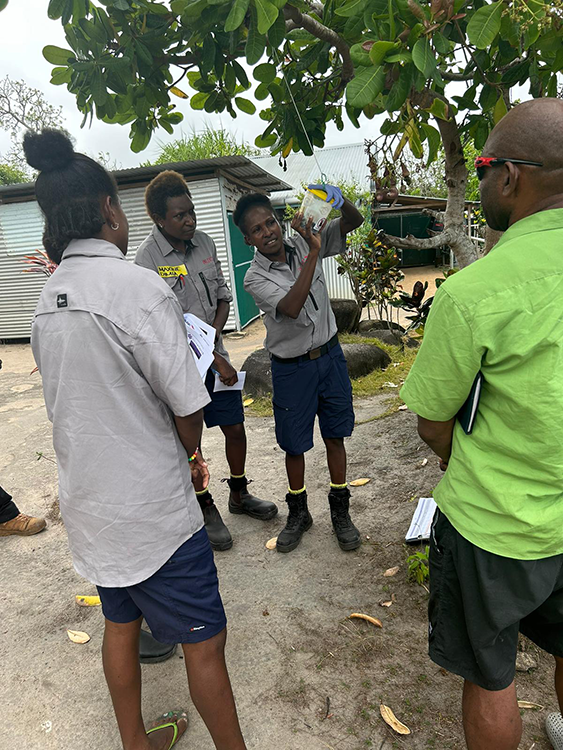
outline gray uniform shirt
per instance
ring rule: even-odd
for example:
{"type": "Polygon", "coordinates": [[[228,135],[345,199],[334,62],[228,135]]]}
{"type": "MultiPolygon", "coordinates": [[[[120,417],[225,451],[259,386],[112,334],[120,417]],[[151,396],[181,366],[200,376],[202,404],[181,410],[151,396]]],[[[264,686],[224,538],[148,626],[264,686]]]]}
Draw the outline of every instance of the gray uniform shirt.
{"type": "Polygon", "coordinates": [[[77,572],[94,583],[106,587],[121,587],[141,582],[157,571],[204,523],[193,487],[188,457],[175,428],[172,415],[185,416],[196,412],[210,400],[189,349],[180,305],[166,284],[156,275],[127,262],[116,246],[102,240],[71,240],[58,270],[46,283],[40,297],[32,327],[32,350],[42,376],[47,415],[53,424],[53,440],[58,463],[60,506],[77,572]]]}
{"type": "Polygon", "coordinates": [[[272,262],[257,251],[244,279],[244,287],[254,299],[257,305],[265,314],[264,322],[267,330],[265,346],[269,352],[283,358],[289,358],[299,356],[326,343],[336,334],[337,328],[334,314],[331,307],[322,264],[324,258],[346,253],[346,239],[341,235],[339,218],[329,223],[321,235],[322,244],[308,297],[298,317],[293,319],[278,312],[277,305],[287,294],[294,284],[309,254],[309,248],[305,240],[298,234],[285,241],[287,262],[272,262]]]}
{"type": "MultiPolygon", "coordinates": [[[[167,283],[176,295],[184,313],[191,313],[212,326],[214,320],[219,300],[232,301],[232,296],[224,278],[214,242],[206,233],[196,230],[190,246],[184,254],[174,249],[155,225],[149,235],[138,248],[135,259],[135,263],[158,273],[167,283]]],[[[223,343],[222,336],[219,336],[214,350],[229,361],[228,354],[223,343]]]]}

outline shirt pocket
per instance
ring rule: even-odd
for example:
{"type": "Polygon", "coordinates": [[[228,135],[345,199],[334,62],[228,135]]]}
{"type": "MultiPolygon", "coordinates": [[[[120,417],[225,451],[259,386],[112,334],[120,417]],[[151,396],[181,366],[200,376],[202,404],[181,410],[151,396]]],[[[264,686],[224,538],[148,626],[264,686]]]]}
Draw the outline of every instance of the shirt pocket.
{"type": "Polygon", "coordinates": [[[307,299],[306,306],[307,311],[312,317],[317,318],[322,308],[324,308],[326,301],[326,295],[325,286],[322,269],[317,268],[313,279],[307,299]]]}
{"type": "Polygon", "coordinates": [[[198,273],[199,282],[202,289],[202,294],[204,303],[208,304],[210,308],[215,308],[217,304],[218,289],[219,283],[215,267],[202,268],[198,273]]]}

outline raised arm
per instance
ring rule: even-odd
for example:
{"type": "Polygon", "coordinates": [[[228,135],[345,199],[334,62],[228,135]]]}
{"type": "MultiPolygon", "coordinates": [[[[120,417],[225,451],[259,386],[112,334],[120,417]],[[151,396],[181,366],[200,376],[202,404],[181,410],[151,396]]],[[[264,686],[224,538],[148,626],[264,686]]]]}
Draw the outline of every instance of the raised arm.
{"type": "Polygon", "coordinates": [[[296,213],[291,225],[305,240],[309,248],[309,254],[302,268],[296,281],[290,290],[279,302],[276,310],[281,314],[294,319],[298,317],[304,305],[309,294],[321,247],[321,236],[312,231],[313,222],[310,218],[305,228],[301,227],[302,213],[296,213]]]}

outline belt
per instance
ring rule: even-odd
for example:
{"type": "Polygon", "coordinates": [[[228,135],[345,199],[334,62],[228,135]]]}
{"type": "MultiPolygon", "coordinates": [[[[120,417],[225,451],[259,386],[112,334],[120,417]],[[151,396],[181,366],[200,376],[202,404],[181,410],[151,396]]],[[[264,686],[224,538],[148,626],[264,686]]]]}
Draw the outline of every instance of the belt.
{"type": "Polygon", "coordinates": [[[339,342],[337,333],[329,341],[320,347],[313,349],[302,355],[291,358],[283,358],[276,356],[278,355],[271,354],[271,359],[277,362],[287,364],[310,360],[315,360],[326,354],[331,349],[335,347],[339,342]]]}

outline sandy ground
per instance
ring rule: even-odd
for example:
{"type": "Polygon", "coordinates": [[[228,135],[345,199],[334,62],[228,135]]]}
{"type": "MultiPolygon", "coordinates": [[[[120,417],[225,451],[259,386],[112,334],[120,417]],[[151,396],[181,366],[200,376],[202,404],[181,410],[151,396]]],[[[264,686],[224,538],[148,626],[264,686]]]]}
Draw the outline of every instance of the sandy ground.
{"type": "MultiPolygon", "coordinates": [[[[264,524],[242,517],[227,517],[225,486],[218,481],[228,474],[219,431],[205,432],[204,443],[212,474],[212,490],[236,540],[232,551],[215,554],[229,623],[228,661],[248,750],[390,750],[394,748],[463,748],[459,706],[461,680],[433,666],[426,654],[426,590],[407,581],[407,550],[402,541],[414,508],[412,499],[429,494],[440,477],[435,461],[416,435],[414,414],[400,411],[387,419],[358,426],[348,445],[350,478],[369,477],[371,483],[353,490],[353,516],[363,535],[363,547],[352,553],[341,553],[332,534],[326,499],[328,476],[320,437],[307,457],[307,481],[314,525],[298,549],[287,556],[266,550],[264,543],[282,527],[285,515],[264,524]],[[387,703],[412,730],[410,738],[396,736],[380,721],[379,703],[387,703]],[[364,612],[382,619],[383,629],[346,618],[352,612],[364,612]],[[399,571],[392,579],[383,576],[384,571],[397,564],[399,571]],[[395,595],[391,608],[378,606],[395,595]]],[[[4,366],[0,374],[0,480],[24,512],[48,516],[49,529],[34,538],[0,538],[0,662],[3,668],[0,683],[0,750],[118,750],[120,744],[101,667],[100,648],[103,629],[102,611],[76,607],[75,594],[95,594],[95,588],[74,572],[58,511],[56,470],[39,374],[29,375],[34,363],[28,345],[0,346],[4,366]],[[86,630],[92,641],[82,646],[69,642],[65,629],[86,630]]],[[[191,718],[190,734],[178,747],[212,750],[212,743],[190,700],[180,655],[163,664],[143,667],[143,704],[147,720],[170,708],[187,707],[191,718]]],[[[249,471],[256,494],[282,502],[286,487],[283,456],[276,445],[272,418],[249,418],[249,471]]],[[[532,675],[517,675],[519,697],[555,710],[550,660],[528,644],[539,665],[532,675]]],[[[525,711],[523,750],[549,749],[542,726],[546,711],[525,711]]],[[[231,337],[227,343],[237,366],[264,338],[259,321],[242,337],[231,337]]],[[[364,400],[356,405],[358,422],[385,411],[385,396],[364,400]]]]}

